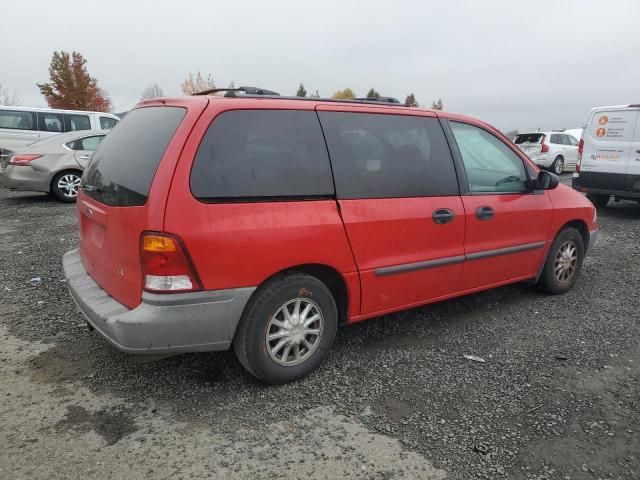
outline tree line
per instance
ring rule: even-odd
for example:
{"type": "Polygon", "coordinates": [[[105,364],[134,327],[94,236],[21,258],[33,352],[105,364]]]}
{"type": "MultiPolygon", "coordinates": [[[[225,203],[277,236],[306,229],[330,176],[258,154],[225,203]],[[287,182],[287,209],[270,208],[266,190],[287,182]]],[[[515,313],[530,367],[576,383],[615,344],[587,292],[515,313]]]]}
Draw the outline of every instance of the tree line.
{"type": "MultiPolygon", "coordinates": [[[[111,110],[112,103],[107,92],[98,85],[98,80],[90,75],[87,68],[87,60],[78,52],[53,51],[49,67],[49,81],[36,84],[50,107],[61,109],[96,111],[106,112],[111,110]]],[[[216,84],[211,74],[203,75],[199,70],[196,74],[190,73],[181,83],[181,90],[184,95],[188,95],[216,88],[216,84]]],[[[20,101],[16,93],[8,90],[0,84],[0,105],[19,105],[20,101]]],[[[146,87],[141,93],[140,100],[164,97],[164,91],[158,84],[154,83],[146,87]]],[[[330,98],[348,100],[357,98],[356,94],[352,89],[347,87],[332,94],[330,98]]],[[[299,97],[320,98],[318,90],[309,94],[304,84],[300,83],[295,95],[299,97]]],[[[414,93],[410,93],[405,98],[404,105],[411,107],[420,107],[414,93]]],[[[380,93],[372,87],[366,94],[366,98],[371,99],[381,98],[380,93]]],[[[431,109],[443,110],[443,99],[439,98],[431,103],[431,109]]],[[[236,88],[233,81],[225,88],[232,89],[236,88]]]]}

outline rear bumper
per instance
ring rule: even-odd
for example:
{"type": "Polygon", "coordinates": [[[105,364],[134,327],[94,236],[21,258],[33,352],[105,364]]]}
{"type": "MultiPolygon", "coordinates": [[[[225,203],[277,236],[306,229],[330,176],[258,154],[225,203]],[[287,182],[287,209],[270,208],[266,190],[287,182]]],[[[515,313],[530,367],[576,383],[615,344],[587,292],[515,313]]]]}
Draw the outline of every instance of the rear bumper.
{"type": "Polygon", "coordinates": [[[28,166],[18,166],[8,165],[5,170],[0,170],[0,184],[12,190],[20,190],[44,192],[50,192],[51,173],[43,171],[36,171],[28,166]]]}
{"type": "Polygon", "coordinates": [[[74,301],[81,312],[95,329],[119,350],[132,354],[160,354],[227,350],[230,346],[237,326],[245,306],[256,287],[176,294],[157,294],[143,293],[141,305],[133,309],[129,309],[115,300],[88,275],[81,261],[79,250],[67,252],[63,257],[63,267],[69,290],[74,301]]]}

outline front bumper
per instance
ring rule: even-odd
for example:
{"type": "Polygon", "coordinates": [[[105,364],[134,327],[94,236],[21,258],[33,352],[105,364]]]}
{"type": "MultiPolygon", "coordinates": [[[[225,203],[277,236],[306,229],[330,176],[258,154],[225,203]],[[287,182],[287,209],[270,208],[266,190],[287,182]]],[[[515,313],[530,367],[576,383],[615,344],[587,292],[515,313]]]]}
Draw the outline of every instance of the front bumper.
{"type": "Polygon", "coordinates": [[[133,354],[161,354],[225,350],[229,348],[245,306],[256,287],[199,292],[168,294],[151,294],[144,291],[141,304],[133,309],[129,309],[115,300],[88,275],[82,263],[79,250],[67,252],[63,257],[63,267],[69,290],[74,301],[81,312],[95,329],[119,350],[133,354]]]}

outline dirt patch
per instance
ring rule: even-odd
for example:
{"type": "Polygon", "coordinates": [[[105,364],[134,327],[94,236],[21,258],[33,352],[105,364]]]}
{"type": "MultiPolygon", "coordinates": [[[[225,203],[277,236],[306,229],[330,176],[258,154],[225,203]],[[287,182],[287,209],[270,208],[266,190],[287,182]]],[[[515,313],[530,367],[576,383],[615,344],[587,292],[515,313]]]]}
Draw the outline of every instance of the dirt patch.
{"type": "Polygon", "coordinates": [[[58,383],[75,381],[90,375],[94,369],[91,355],[77,356],[72,355],[71,352],[65,352],[54,348],[43,352],[38,355],[30,362],[31,374],[31,379],[34,381],[48,383],[58,383]]]}
{"type": "Polygon", "coordinates": [[[75,405],[67,406],[67,412],[64,419],[55,424],[58,431],[65,432],[71,430],[82,432],[93,431],[101,436],[106,441],[107,445],[113,445],[117,443],[124,437],[133,433],[137,430],[132,416],[124,410],[120,409],[100,410],[94,412],[90,412],[82,406],[75,405]]]}

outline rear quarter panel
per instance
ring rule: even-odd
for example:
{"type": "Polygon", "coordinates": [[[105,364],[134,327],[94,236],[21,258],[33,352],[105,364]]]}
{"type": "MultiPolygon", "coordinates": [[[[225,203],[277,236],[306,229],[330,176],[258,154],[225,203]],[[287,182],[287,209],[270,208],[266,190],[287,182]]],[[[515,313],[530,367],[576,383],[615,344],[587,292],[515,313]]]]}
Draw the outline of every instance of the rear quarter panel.
{"type": "MultiPolygon", "coordinates": [[[[299,265],[316,264],[328,266],[340,273],[345,281],[349,298],[349,318],[360,313],[360,284],[354,260],[335,200],[229,203],[204,203],[194,198],[190,190],[191,167],[201,140],[211,122],[221,113],[235,108],[222,99],[211,103],[192,131],[185,145],[173,178],[166,207],[164,231],[178,235],[184,242],[205,290],[258,286],[276,273],[299,265]]],[[[281,102],[273,105],[268,101],[260,101],[260,107],[274,109],[288,107],[281,102]]],[[[296,102],[294,108],[313,110],[315,103],[296,102]]]]}

